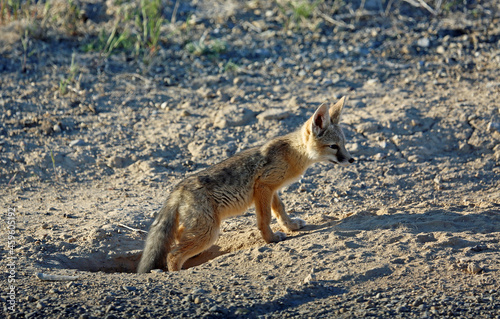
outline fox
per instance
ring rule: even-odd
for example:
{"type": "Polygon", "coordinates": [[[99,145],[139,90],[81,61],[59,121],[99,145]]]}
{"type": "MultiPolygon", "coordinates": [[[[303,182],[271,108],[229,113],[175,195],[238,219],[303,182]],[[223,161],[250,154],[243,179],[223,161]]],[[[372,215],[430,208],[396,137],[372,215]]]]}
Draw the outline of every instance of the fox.
{"type": "Polygon", "coordinates": [[[307,225],[303,219],[290,217],[287,213],[278,193],[281,188],[294,182],[304,174],[308,167],[317,162],[326,162],[347,166],[355,161],[346,148],[344,133],[339,123],[342,111],[346,102],[346,97],[342,97],[337,103],[328,105],[326,102],[320,105],[311,117],[297,130],[286,135],[272,139],[263,145],[245,150],[223,161],[186,178],[174,187],[150,227],[140,261],[137,268],[137,273],[147,273],[154,269],[163,269],[167,267],[168,271],[179,271],[188,259],[201,253],[213,245],[218,238],[221,223],[224,219],[241,214],[253,204],[255,208],[258,229],[266,243],[273,243],[285,240],[286,234],[280,231],[273,232],[270,226],[272,213],[276,218],[281,229],[288,232],[296,231],[307,225]]]}

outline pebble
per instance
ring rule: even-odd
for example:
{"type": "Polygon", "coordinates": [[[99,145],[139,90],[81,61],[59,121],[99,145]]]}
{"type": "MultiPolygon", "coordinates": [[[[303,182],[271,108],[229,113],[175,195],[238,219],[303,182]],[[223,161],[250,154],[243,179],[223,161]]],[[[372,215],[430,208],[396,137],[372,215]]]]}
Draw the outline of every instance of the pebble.
{"type": "Polygon", "coordinates": [[[74,140],[69,143],[69,147],[80,146],[81,146],[85,145],[85,142],[81,139],[77,139],[75,140],[74,140]]]}
{"type": "Polygon", "coordinates": [[[378,126],[376,123],[370,122],[366,122],[357,125],[356,128],[357,131],[362,134],[367,133],[372,133],[377,131],[378,130],[378,126]]]}
{"type": "Polygon", "coordinates": [[[297,109],[304,105],[304,101],[303,100],[298,98],[295,96],[294,96],[288,101],[287,106],[287,108],[290,109],[297,109]]]}
{"type": "Polygon", "coordinates": [[[433,236],[435,235],[431,233],[429,234],[420,234],[416,236],[416,241],[420,243],[434,242],[438,240],[433,236]]]}
{"type": "Polygon", "coordinates": [[[269,109],[257,115],[257,119],[261,122],[272,120],[280,120],[288,118],[290,116],[290,112],[287,112],[289,111],[283,109],[273,108],[274,109],[269,109]]]}
{"type": "Polygon", "coordinates": [[[483,268],[479,266],[476,262],[472,262],[467,265],[467,272],[471,273],[472,274],[477,274],[481,272],[482,272],[483,268]]]}
{"type": "Polygon", "coordinates": [[[149,272],[154,273],[161,273],[164,271],[161,269],[153,269],[149,272]]]}
{"type": "Polygon", "coordinates": [[[500,122],[489,122],[487,126],[487,131],[492,133],[495,132],[499,132],[500,134],[500,122]]]}
{"type": "Polygon", "coordinates": [[[408,156],[407,160],[410,162],[423,162],[423,157],[420,155],[411,155],[409,156],[408,156]]]}
{"type": "Polygon", "coordinates": [[[235,105],[231,105],[224,108],[216,113],[214,121],[214,127],[221,128],[221,129],[229,127],[240,126],[248,124],[254,117],[254,113],[249,109],[243,107],[239,107],[235,105]]]}
{"type": "Polygon", "coordinates": [[[115,155],[112,155],[107,161],[107,165],[112,168],[123,168],[125,165],[126,159],[123,157],[115,155]]]}
{"type": "Polygon", "coordinates": [[[423,37],[417,40],[417,45],[424,48],[428,48],[430,45],[430,41],[428,37],[423,37]]]}
{"type": "Polygon", "coordinates": [[[316,275],[313,273],[308,274],[305,278],[304,277],[303,283],[307,285],[310,284],[314,283],[316,280],[316,275]]]}

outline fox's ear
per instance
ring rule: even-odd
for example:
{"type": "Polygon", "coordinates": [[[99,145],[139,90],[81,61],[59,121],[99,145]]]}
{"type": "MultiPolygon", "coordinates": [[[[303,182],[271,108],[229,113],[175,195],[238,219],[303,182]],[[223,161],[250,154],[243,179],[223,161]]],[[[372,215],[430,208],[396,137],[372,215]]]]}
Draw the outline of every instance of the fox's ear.
{"type": "Polygon", "coordinates": [[[330,107],[330,111],[329,111],[331,122],[334,124],[339,124],[342,111],[343,108],[347,100],[347,98],[348,97],[344,96],[334,105],[330,107]]]}
{"type": "Polygon", "coordinates": [[[318,109],[317,109],[312,117],[312,131],[316,136],[320,136],[327,127],[329,126],[330,122],[330,118],[328,112],[328,108],[326,104],[327,103],[322,103],[318,109]]]}

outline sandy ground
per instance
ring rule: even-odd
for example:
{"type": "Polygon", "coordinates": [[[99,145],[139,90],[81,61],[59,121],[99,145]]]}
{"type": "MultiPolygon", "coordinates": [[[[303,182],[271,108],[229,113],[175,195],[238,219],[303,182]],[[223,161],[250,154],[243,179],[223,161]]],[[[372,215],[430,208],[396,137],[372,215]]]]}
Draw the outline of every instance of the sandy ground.
{"type": "Polygon", "coordinates": [[[0,59],[0,172],[2,216],[1,239],[3,273],[1,302],[11,317],[110,317],[357,317],[368,316],[492,318],[500,314],[500,179],[500,30],[497,17],[487,35],[483,27],[489,18],[475,19],[461,11],[442,19],[430,17],[422,8],[416,16],[401,15],[354,20],[355,31],[323,23],[317,31],[284,32],[272,4],[216,3],[227,10],[205,10],[212,2],[203,2],[180,9],[199,15],[198,25],[186,33],[196,40],[206,31],[226,41],[228,49],[216,56],[196,56],[183,49],[184,39],[170,38],[149,68],[121,53],[102,60],[97,52],[83,53],[75,39],[33,39],[26,72],[21,72],[22,43],[12,24],[2,27],[0,59]],[[224,222],[218,242],[208,251],[188,261],[183,271],[134,275],[149,225],[173,186],[185,177],[244,149],[298,128],[324,99],[333,101],[344,95],[350,96],[342,120],[350,151],[357,161],[347,168],[315,163],[298,182],[282,190],[282,199],[291,215],[307,220],[308,225],[279,243],[266,245],[257,230],[253,210],[224,222]],[[74,51],[79,75],[64,96],[58,88],[60,76],[66,74],[74,51]],[[71,281],[41,281],[36,274],[78,276],[71,281]],[[234,70],[224,70],[229,60],[239,66],[234,70]],[[15,312],[8,308],[14,295],[15,312]]]}

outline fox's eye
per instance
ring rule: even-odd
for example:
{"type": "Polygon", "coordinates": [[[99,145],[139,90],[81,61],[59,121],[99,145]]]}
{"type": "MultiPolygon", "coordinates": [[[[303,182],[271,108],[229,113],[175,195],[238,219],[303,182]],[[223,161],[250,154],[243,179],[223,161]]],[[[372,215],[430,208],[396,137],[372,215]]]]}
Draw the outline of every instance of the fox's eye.
{"type": "Polygon", "coordinates": [[[339,150],[339,146],[335,144],[329,146],[330,148],[335,150],[339,150]]]}

